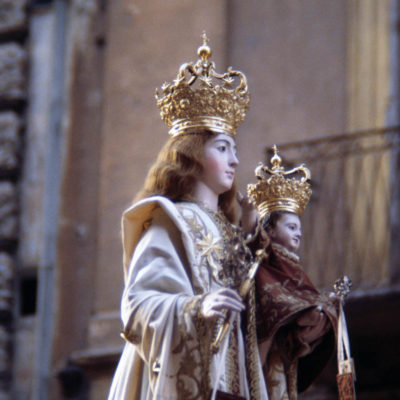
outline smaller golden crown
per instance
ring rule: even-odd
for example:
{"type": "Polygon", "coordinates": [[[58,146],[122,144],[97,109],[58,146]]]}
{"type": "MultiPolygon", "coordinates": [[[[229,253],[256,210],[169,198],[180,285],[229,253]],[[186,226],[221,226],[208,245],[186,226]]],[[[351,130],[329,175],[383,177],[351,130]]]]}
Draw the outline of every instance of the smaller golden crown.
{"type": "Polygon", "coordinates": [[[173,83],[164,83],[161,89],[161,97],[156,89],[155,95],[160,112],[161,118],[169,128],[169,134],[173,136],[195,132],[205,128],[218,133],[225,133],[235,138],[237,128],[244,120],[249,104],[249,95],[246,76],[241,72],[232,70],[230,66],[227,72],[220,74],[215,71],[215,64],[209,60],[211,52],[205,32],[202,33],[203,45],[199,47],[197,52],[200,57],[196,63],[185,63],[181,65],[177,76],[173,83]],[[239,81],[237,85],[235,83],[236,77],[239,81]]]}
{"type": "Polygon", "coordinates": [[[276,144],[272,148],[274,154],[270,161],[272,168],[268,168],[261,163],[255,168],[255,174],[258,179],[257,184],[248,184],[247,189],[248,195],[251,201],[257,208],[260,214],[261,218],[272,213],[274,211],[286,211],[301,215],[309,201],[312,193],[308,181],[311,176],[309,169],[303,164],[286,172],[281,165],[282,160],[278,154],[278,150],[276,144]],[[294,177],[290,178],[287,176],[299,173],[303,175],[299,180],[294,177]]]}

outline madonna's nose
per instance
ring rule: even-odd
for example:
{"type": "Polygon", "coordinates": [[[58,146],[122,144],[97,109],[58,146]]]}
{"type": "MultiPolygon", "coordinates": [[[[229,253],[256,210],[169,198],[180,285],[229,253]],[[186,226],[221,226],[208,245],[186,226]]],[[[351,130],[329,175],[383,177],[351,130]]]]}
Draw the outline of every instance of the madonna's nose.
{"type": "Polygon", "coordinates": [[[231,166],[235,166],[235,167],[239,164],[239,160],[236,154],[232,154],[230,158],[229,163],[231,166]]]}

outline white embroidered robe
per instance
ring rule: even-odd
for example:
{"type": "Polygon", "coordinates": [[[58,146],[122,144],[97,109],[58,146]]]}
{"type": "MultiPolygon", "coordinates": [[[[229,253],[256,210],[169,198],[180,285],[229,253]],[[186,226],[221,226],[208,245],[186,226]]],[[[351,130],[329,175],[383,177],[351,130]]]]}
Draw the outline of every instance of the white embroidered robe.
{"type": "MultiPolygon", "coordinates": [[[[209,345],[214,325],[207,322],[201,328],[194,322],[199,319],[197,311],[202,295],[220,287],[213,276],[219,266],[216,262],[215,253],[222,244],[220,232],[209,216],[195,203],[181,203],[177,205],[162,196],[155,196],[138,202],[124,213],[122,223],[124,254],[125,288],[122,296],[121,313],[125,333],[129,340],[125,346],[113,379],[108,400],[207,400],[209,396],[201,385],[204,371],[209,371],[209,386],[226,391],[227,362],[219,363],[221,352],[210,358],[204,357],[201,343],[209,345]],[[216,383],[218,365],[222,365],[220,377],[216,383]]],[[[239,378],[237,384],[243,397],[250,399],[248,378],[245,369],[244,339],[240,329],[240,315],[236,314],[236,323],[239,378]]],[[[260,399],[267,400],[267,395],[260,364],[258,361],[260,399]]]]}

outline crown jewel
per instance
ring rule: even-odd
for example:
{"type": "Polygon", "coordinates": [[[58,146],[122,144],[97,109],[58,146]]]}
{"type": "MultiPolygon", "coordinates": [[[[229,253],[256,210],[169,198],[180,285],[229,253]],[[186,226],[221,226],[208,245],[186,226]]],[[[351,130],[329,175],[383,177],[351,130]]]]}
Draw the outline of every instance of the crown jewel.
{"type": "Polygon", "coordinates": [[[274,211],[288,211],[296,214],[301,215],[309,201],[312,192],[308,181],[311,176],[309,169],[303,164],[297,167],[287,171],[281,166],[282,160],[278,153],[276,145],[272,147],[274,154],[270,161],[272,167],[268,168],[261,163],[255,168],[255,174],[258,180],[257,184],[249,184],[247,187],[248,195],[251,201],[257,208],[260,213],[261,218],[272,213],[274,211]],[[288,177],[300,173],[303,175],[299,180],[294,177],[288,177]]]}
{"type": "Polygon", "coordinates": [[[249,95],[246,76],[241,72],[232,70],[230,66],[227,72],[220,74],[215,71],[215,64],[209,60],[211,56],[211,52],[205,32],[202,34],[203,43],[198,49],[197,53],[200,59],[195,63],[185,63],[181,65],[177,76],[173,83],[163,83],[160,95],[157,89],[155,95],[160,112],[161,118],[169,128],[169,134],[173,136],[198,131],[202,129],[209,129],[218,133],[225,133],[235,138],[237,128],[244,120],[249,104],[249,95]]]}

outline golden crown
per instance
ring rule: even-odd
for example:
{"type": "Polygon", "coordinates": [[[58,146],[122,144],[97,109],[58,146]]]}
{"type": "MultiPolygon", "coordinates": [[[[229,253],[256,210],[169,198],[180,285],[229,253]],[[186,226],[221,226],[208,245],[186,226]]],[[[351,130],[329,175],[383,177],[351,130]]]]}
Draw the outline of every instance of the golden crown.
{"type": "Polygon", "coordinates": [[[278,153],[276,145],[272,147],[274,154],[270,161],[272,168],[269,168],[260,163],[255,170],[255,174],[258,179],[257,184],[249,184],[247,187],[248,195],[251,201],[257,208],[260,214],[261,218],[272,213],[274,211],[289,211],[301,216],[310,199],[312,191],[307,181],[311,178],[311,174],[308,168],[303,164],[297,167],[287,171],[281,166],[282,160],[278,153]],[[295,175],[299,173],[303,174],[300,179],[287,177],[290,175],[295,175]]]}
{"type": "Polygon", "coordinates": [[[202,33],[203,44],[198,49],[197,53],[200,58],[196,63],[185,63],[181,65],[177,76],[173,83],[163,83],[160,96],[157,89],[155,95],[160,112],[161,118],[169,128],[169,134],[173,136],[198,131],[202,129],[209,129],[218,133],[225,133],[235,138],[237,128],[244,120],[249,104],[249,95],[246,76],[241,72],[232,70],[230,66],[227,72],[220,74],[215,71],[215,64],[209,60],[211,53],[206,34],[202,33]],[[236,85],[236,80],[240,80],[236,85]]]}

